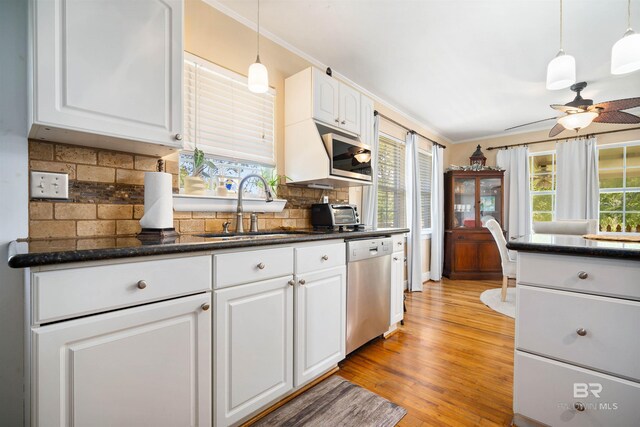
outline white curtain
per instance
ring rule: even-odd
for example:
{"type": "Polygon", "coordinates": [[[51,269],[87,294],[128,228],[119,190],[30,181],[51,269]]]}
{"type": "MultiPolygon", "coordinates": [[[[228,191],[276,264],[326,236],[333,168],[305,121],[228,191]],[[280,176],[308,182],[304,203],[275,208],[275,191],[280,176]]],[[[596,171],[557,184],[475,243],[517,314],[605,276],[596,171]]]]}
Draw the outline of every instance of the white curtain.
{"type": "Polygon", "coordinates": [[[529,175],[529,152],[528,147],[516,147],[498,151],[496,161],[497,165],[505,170],[504,177],[504,224],[501,225],[508,231],[509,239],[531,233],[531,221],[529,175]]]}
{"type": "Polygon", "coordinates": [[[431,222],[432,234],[431,238],[430,271],[430,279],[434,281],[440,281],[442,277],[444,254],[444,177],[443,162],[444,148],[434,145],[432,151],[432,182],[431,205],[431,222]]]}
{"type": "Polygon", "coordinates": [[[379,117],[376,113],[374,117],[374,130],[372,140],[370,144],[371,148],[372,181],[372,185],[368,186],[364,186],[362,194],[362,222],[364,225],[371,226],[375,229],[377,228],[377,202],[378,180],[378,156],[379,134],[379,117]]]}
{"type": "Polygon", "coordinates": [[[556,143],[557,171],[556,208],[556,218],[569,220],[574,219],[598,219],[599,201],[598,165],[597,152],[597,141],[595,137],[585,139],[577,139],[556,143]]]}
{"type": "Polygon", "coordinates": [[[422,291],[422,245],[421,236],[422,228],[420,178],[417,135],[413,132],[408,132],[406,138],[406,201],[407,223],[410,230],[407,244],[408,264],[407,262],[408,282],[409,290],[413,292],[416,291],[422,291]]]}

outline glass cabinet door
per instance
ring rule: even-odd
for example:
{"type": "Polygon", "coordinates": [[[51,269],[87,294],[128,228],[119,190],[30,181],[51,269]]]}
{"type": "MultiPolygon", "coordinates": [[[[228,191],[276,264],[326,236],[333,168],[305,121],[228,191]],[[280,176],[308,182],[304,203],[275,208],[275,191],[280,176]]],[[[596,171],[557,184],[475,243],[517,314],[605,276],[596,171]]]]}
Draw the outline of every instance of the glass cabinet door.
{"type": "Polygon", "coordinates": [[[501,224],[502,200],[501,178],[480,178],[480,218],[483,225],[488,220],[492,218],[501,224]]]}
{"type": "Polygon", "coordinates": [[[453,208],[453,224],[451,224],[453,228],[476,228],[476,178],[453,178],[454,199],[453,208]]]}

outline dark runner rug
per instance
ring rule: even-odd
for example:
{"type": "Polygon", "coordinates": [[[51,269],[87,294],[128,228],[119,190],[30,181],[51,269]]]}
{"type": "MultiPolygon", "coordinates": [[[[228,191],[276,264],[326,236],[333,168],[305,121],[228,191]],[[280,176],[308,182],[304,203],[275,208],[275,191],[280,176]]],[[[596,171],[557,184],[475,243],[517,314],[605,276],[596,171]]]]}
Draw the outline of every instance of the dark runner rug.
{"type": "Polygon", "coordinates": [[[252,425],[261,427],[282,426],[332,427],[343,426],[363,427],[367,426],[386,427],[394,427],[406,413],[405,409],[373,393],[338,376],[332,376],[284,405],[252,425]]]}

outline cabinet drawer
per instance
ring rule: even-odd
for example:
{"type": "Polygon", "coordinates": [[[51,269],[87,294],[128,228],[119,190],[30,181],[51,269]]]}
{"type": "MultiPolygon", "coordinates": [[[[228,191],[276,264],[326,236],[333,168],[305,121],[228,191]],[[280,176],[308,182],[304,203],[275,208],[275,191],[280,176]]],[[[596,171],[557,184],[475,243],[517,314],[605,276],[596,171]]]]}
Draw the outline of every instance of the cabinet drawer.
{"type": "Polygon", "coordinates": [[[562,363],[548,360],[540,357],[516,351],[514,371],[514,413],[519,414],[550,426],[564,426],[587,427],[594,426],[623,427],[640,425],[640,384],[620,379],[562,363]],[[584,405],[584,411],[579,411],[574,408],[577,403],[584,405]]]}
{"type": "Polygon", "coordinates": [[[487,232],[488,233],[472,233],[465,232],[461,233],[455,233],[455,240],[478,241],[492,241],[494,240],[491,234],[487,232]]]}
{"type": "Polygon", "coordinates": [[[520,285],[517,289],[517,322],[516,345],[517,349],[528,351],[635,380],[640,381],[640,342],[637,338],[637,327],[640,323],[640,302],[524,286],[520,285]]]}
{"type": "Polygon", "coordinates": [[[345,243],[336,243],[310,247],[295,248],[295,270],[296,274],[309,272],[326,269],[334,267],[344,266],[346,262],[346,250],[345,243]]]}
{"type": "Polygon", "coordinates": [[[397,252],[400,251],[404,252],[405,248],[406,234],[395,234],[391,236],[392,238],[392,242],[393,252],[397,252]]]}
{"type": "Polygon", "coordinates": [[[38,324],[164,299],[211,289],[211,256],[188,257],[76,268],[32,273],[33,324],[38,324]]]}
{"type": "Polygon", "coordinates": [[[639,284],[640,270],[640,262],[607,258],[591,258],[552,254],[546,254],[519,252],[518,257],[518,282],[521,283],[588,293],[629,298],[640,300],[640,288],[639,284]]]}
{"type": "Polygon", "coordinates": [[[250,283],[259,281],[293,274],[293,248],[279,248],[259,250],[253,250],[241,252],[222,254],[214,256],[214,287],[215,289],[246,283],[250,283]]]}

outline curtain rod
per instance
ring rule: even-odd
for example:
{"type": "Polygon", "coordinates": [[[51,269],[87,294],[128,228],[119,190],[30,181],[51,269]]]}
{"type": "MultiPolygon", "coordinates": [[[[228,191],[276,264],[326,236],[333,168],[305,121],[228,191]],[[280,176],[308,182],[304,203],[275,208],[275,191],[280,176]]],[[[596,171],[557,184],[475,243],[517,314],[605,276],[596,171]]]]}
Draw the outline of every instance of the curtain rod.
{"type": "Polygon", "coordinates": [[[432,139],[425,136],[411,129],[389,117],[381,113],[376,110],[374,110],[374,116],[376,115],[406,130],[419,136],[435,145],[444,148],[442,149],[446,149],[447,147],[437,142],[432,139]]]}
{"type": "MultiPolygon", "coordinates": [[[[535,141],[524,143],[513,144],[501,146],[489,147],[488,146],[487,150],[493,150],[511,148],[509,147],[523,146],[542,143],[572,139],[571,137],[566,137],[564,138],[558,138],[550,139],[535,141]]],[[[590,137],[598,135],[607,134],[611,134],[620,132],[624,132],[636,130],[640,130],[640,127],[632,127],[634,128],[621,129],[609,131],[605,131],[588,134],[580,135],[577,137],[590,137]]]]}

